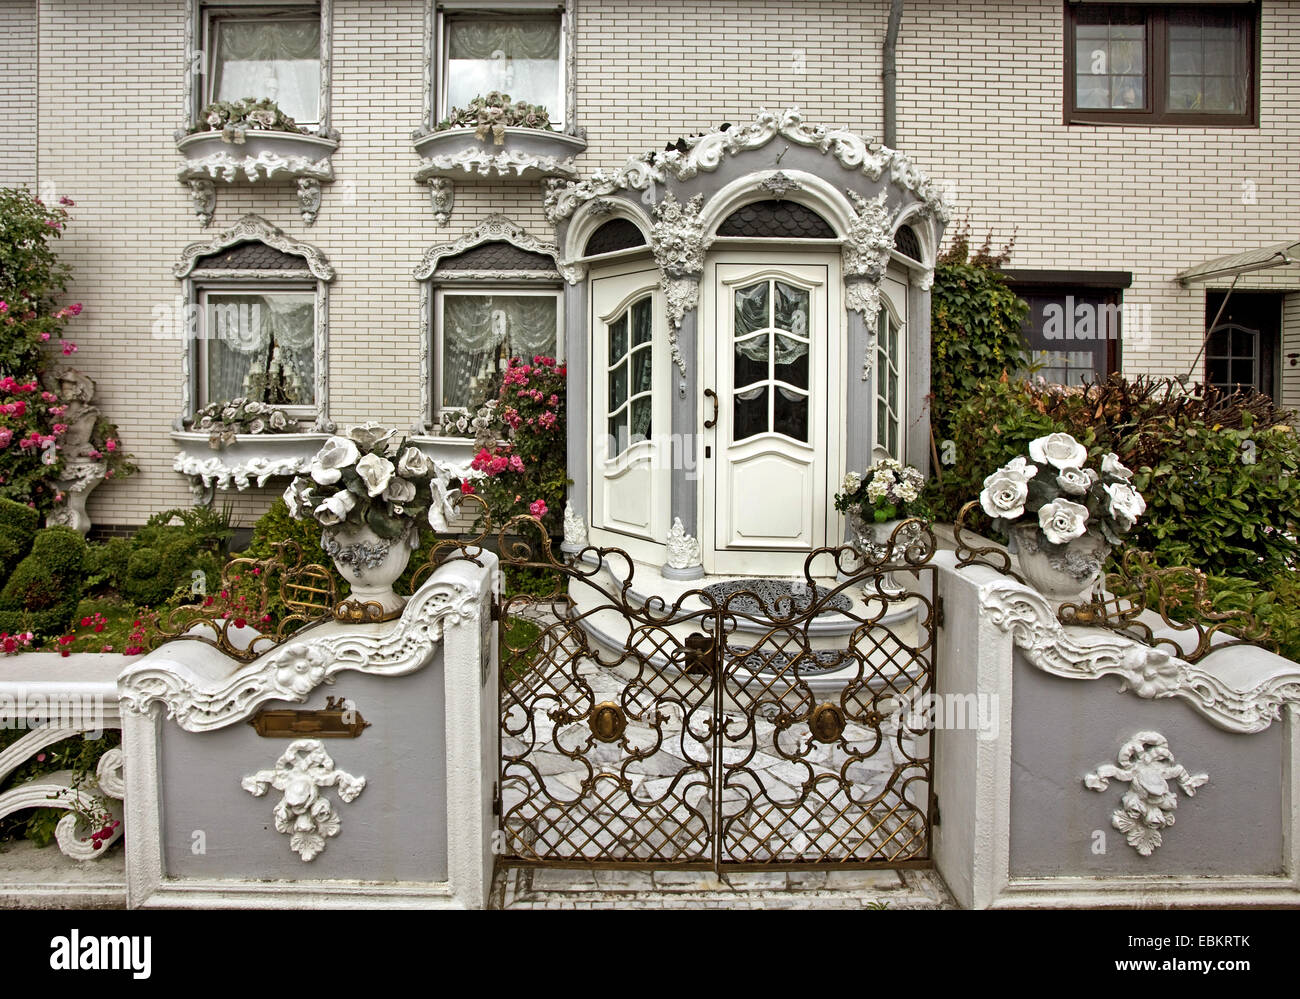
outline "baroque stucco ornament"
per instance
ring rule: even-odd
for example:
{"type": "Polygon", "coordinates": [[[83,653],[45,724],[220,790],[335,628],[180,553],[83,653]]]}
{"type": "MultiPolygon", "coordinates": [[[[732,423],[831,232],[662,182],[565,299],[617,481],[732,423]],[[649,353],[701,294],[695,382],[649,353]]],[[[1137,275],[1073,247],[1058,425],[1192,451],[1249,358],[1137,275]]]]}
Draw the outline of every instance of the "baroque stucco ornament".
{"type": "Polygon", "coordinates": [[[563,526],[564,538],[562,546],[562,550],[570,553],[579,552],[588,545],[588,535],[584,519],[574,511],[572,503],[566,501],[563,520],[563,526]]]}
{"type": "Polygon", "coordinates": [[[866,327],[868,340],[864,358],[862,378],[866,382],[870,379],[876,346],[876,325],[881,307],[881,281],[885,275],[893,243],[893,232],[896,214],[887,207],[887,192],[882,190],[875,198],[868,199],[849,189],[848,195],[856,211],[842,251],[846,307],[861,313],[866,327]]]}
{"type": "Polygon", "coordinates": [[[177,278],[189,277],[201,259],[246,242],[260,242],[284,253],[301,257],[306,261],[309,272],[319,280],[329,282],[334,278],[334,269],[323,253],[313,245],[294,239],[258,215],[248,213],[233,225],[208,239],[188,244],[173,268],[173,275],[177,278]]]}
{"type": "Polygon", "coordinates": [[[1219,728],[1236,733],[1262,732],[1281,717],[1282,704],[1300,701],[1300,671],[1278,672],[1247,690],[1236,689],[1214,671],[1188,662],[1126,636],[1102,629],[1062,626],[1049,599],[1012,579],[1001,577],[979,588],[982,617],[1011,636],[1031,665],[1047,673],[1068,679],[1093,680],[1112,675],[1121,681],[1121,689],[1145,699],[1180,698],[1219,728]]]}
{"type": "Polygon", "coordinates": [[[805,122],[800,108],[794,107],[779,113],[761,108],[753,122],[740,127],[714,130],[688,140],[686,152],[676,149],[630,158],[615,171],[596,170],[588,179],[552,189],[544,206],[553,223],[569,218],[581,203],[618,191],[645,190],[655,183],[663,184],[669,176],[683,182],[703,172],[716,171],[726,157],[761,147],[779,138],[832,156],[846,169],[859,170],[874,181],[887,174],[893,183],[915,194],[945,224],[950,214],[936,185],[905,154],[842,129],[831,129],[805,122]]]}
{"type": "Polygon", "coordinates": [[[1130,788],[1122,795],[1120,807],[1112,813],[1112,826],[1125,834],[1127,842],[1143,857],[1149,857],[1162,843],[1162,830],[1174,825],[1177,803],[1176,787],[1193,797],[1196,789],[1208,781],[1208,774],[1192,774],[1176,761],[1165,736],[1152,730],[1135,734],[1119,751],[1116,764],[1105,763],[1082,779],[1087,788],[1100,792],[1106,790],[1111,779],[1128,783],[1130,788]]]}
{"type": "Polygon", "coordinates": [[[700,213],[704,202],[703,195],[696,195],[683,206],[670,191],[654,209],[654,220],[650,236],[651,249],[660,272],[660,284],[665,293],[668,318],[670,323],[669,340],[672,361],[686,375],[686,364],[677,340],[685,313],[698,306],[700,278],[703,272],[705,254],[711,241],[706,239],[700,213]]]}
{"type": "Polygon", "coordinates": [[[685,531],[681,518],[676,516],[667,536],[666,546],[668,567],[681,570],[701,565],[701,550],[699,541],[685,531]]]}
{"type": "MultiPolygon", "coordinates": [[[[396,622],[380,629],[360,631],[329,622],[304,634],[303,639],[278,646],[249,663],[217,673],[192,666],[187,659],[175,655],[173,642],[131,664],[118,681],[122,710],[146,714],[160,707],[186,732],[212,731],[245,720],[262,705],[273,700],[304,702],[313,690],[348,670],[379,676],[403,676],[423,668],[447,624],[458,622],[473,611],[479,596],[471,588],[456,582],[430,581],[413,596],[396,622]]],[[[214,651],[224,662],[230,657],[214,651]]]]}
{"type": "Polygon", "coordinates": [[[336,787],[342,802],[351,802],[364,790],[367,780],[338,769],[321,741],[316,739],[302,739],[291,742],[273,768],[243,777],[240,785],[252,795],[261,797],[271,788],[284,792],[273,810],[275,828],[279,833],[291,835],[290,846],[305,863],[314,860],[326,846],[326,838],[336,836],[342,825],[333,804],[323,793],[323,788],[336,787]]]}

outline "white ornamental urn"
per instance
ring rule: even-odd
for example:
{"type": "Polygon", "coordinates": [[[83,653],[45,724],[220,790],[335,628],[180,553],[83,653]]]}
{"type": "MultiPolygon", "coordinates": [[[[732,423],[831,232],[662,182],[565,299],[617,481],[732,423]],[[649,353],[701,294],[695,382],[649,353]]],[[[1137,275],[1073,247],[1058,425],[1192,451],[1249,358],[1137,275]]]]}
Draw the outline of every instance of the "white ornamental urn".
{"type": "Polygon", "coordinates": [[[1025,580],[1056,606],[1066,603],[1081,603],[1087,601],[1102,575],[1102,568],[1112,550],[1103,538],[1092,532],[1088,532],[1063,545],[1051,545],[1037,525],[1027,523],[1014,525],[1009,529],[1014,540],[1022,575],[1025,580]]]}
{"type": "Polygon", "coordinates": [[[394,617],[404,606],[407,599],[394,591],[393,585],[406,569],[412,551],[418,544],[418,534],[413,524],[405,534],[394,540],[382,538],[367,525],[342,524],[323,530],[321,547],[333,560],[338,570],[351,587],[351,601],[363,607],[368,604],[377,604],[382,618],[394,617]]]}

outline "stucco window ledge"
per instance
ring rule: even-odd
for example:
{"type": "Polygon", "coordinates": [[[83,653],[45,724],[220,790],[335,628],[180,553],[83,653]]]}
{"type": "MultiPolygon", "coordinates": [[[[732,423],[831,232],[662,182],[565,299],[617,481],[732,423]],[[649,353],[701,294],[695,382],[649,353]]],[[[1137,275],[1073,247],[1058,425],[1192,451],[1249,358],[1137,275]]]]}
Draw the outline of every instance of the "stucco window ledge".
{"type": "Polygon", "coordinates": [[[551,179],[575,180],[580,176],[573,159],[587,148],[586,139],[570,134],[523,127],[507,127],[502,145],[495,145],[491,137],[479,140],[474,128],[458,128],[414,135],[413,147],[421,165],[415,174],[415,182],[428,185],[436,223],[441,226],[448,223],[453,206],[455,183],[486,183],[504,181],[544,181],[551,179]]]}
{"type": "Polygon", "coordinates": [[[191,478],[192,491],[200,498],[209,490],[246,490],[252,485],[263,487],[273,478],[287,478],[306,470],[312,458],[330,435],[325,433],[251,434],[236,435],[235,441],[219,449],[211,448],[207,432],[174,431],[170,435],[180,448],[173,464],[174,470],[191,478]]]}
{"type": "Polygon", "coordinates": [[[177,149],[185,160],[177,172],[178,180],[189,188],[195,212],[203,226],[210,224],[215,208],[217,185],[295,185],[298,206],[305,224],[310,225],[315,221],[321,205],[321,183],[334,181],[331,157],[339,144],[337,140],[318,135],[250,130],[242,144],[225,142],[220,132],[206,131],[184,136],[177,141],[177,149]]]}

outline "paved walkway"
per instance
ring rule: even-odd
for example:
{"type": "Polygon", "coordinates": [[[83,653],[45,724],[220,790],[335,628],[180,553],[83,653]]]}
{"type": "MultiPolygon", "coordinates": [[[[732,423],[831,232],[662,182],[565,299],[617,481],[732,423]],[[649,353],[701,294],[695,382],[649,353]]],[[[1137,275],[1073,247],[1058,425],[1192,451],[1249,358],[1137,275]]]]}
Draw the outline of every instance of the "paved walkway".
{"type": "Polygon", "coordinates": [[[710,908],[735,909],[953,909],[958,907],[940,877],[932,870],[809,871],[733,872],[719,878],[710,872],[535,868],[505,868],[498,871],[490,907],[497,909],[687,909],[710,908]]]}

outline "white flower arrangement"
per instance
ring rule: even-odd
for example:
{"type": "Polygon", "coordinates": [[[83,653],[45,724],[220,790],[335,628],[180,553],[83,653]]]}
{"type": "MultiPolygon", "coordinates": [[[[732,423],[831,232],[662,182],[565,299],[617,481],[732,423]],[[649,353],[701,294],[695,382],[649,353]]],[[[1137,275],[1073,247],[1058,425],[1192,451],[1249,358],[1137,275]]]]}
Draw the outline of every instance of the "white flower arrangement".
{"type": "Polygon", "coordinates": [[[920,471],[891,458],[885,458],[876,462],[862,473],[851,471],[844,478],[841,492],[836,494],[835,501],[836,509],[845,513],[857,511],[867,523],[881,523],[886,521],[925,514],[918,502],[926,480],[920,471]]]}
{"type": "Polygon", "coordinates": [[[1145,511],[1147,504],[1131,484],[1132,474],[1112,452],[1102,458],[1099,470],[1087,466],[1088,450],[1068,433],[1055,433],[1030,442],[1028,459],[1021,455],[986,478],[979,500],[982,508],[999,526],[1009,527],[1026,514],[1036,517],[1042,535],[1051,545],[1064,545],[1088,533],[1099,534],[1109,545],[1117,545],[1145,511]]]}
{"type": "Polygon", "coordinates": [[[427,517],[433,526],[445,525],[443,497],[439,493],[434,463],[402,433],[373,422],[348,428],[344,435],[329,437],[311,461],[306,475],[295,476],[283,495],[291,515],[298,519],[315,519],[322,527],[367,526],[380,537],[390,541],[409,536],[417,520],[427,517]]]}

